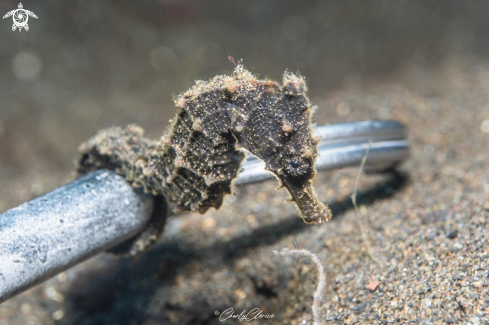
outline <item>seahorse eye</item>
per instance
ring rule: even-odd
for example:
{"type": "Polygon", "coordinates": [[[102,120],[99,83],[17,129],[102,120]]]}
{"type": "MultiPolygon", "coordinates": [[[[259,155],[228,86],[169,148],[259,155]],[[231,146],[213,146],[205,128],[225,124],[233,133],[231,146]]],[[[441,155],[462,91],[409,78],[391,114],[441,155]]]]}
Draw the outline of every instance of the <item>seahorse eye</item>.
{"type": "Polygon", "coordinates": [[[298,169],[299,167],[300,166],[298,162],[294,161],[290,161],[290,166],[294,169],[298,169]]]}
{"type": "Polygon", "coordinates": [[[287,156],[283,158],[282,165],[287,174],[297,177],[297,176],[301,176],[307,173],[309,169],[310,165],[308,161],[304,158],[300,156],[296,155],[292,155],[294,156],[287,156]]]}

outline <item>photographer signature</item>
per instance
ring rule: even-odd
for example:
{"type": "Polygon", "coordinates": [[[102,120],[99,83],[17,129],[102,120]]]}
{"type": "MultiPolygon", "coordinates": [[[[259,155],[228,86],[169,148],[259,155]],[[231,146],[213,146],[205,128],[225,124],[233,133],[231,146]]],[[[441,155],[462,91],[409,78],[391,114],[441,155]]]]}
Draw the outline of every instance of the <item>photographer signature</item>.
{"type": "Polygon", "coordinates": [[[219,315],[219,320],[224,321],[230,319],[236,319],[240,321],[240,322],[245,321],[250,321],[264,318],[265,319],[275,318],[274,314],[263,313],[263,311],[258,308],[251,309],[248,313],[245,309],[239,314],[235,313],[233,308],[229,308],[221,312],[217,309],[214,313],[216,316],[219,315]]]}

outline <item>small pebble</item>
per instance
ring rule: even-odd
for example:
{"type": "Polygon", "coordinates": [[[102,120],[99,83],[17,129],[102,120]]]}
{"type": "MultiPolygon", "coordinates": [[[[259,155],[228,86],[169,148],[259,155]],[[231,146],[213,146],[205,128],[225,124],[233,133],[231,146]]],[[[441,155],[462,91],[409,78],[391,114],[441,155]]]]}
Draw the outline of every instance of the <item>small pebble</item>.
{"type": "Polygon", "coordinates": [[[459,250],[463,248],[464,247],[463,245],[459,243],[455,243],[453,246],[454,249],[459,250]]]}
{"type": "Polygon", "coordinates": [[[64,316],[65,315],[63,310],[58,310],[54,312],[53,312],[52,316],[53,320],[59,320],[63,318],[64,316]]]}
{"type": "Polygon", "coordinates": [[[454,230],[448,233],[447,234],[446,236],[451,239],[453,239],[457,237],[458,233],[458,231],[456,230],[454,230]]]}
{"type": "Polygon", "coordinates": [[[488,119],[486,120],[485,120],[481,123],[480,130],[484,133],[489,134],[489,119],[488,119]]]}
{"type": "Polygon", "coordinates": [[[381,282],[379,280],[375,280],[368,284],[366,286],[367,289],[373,292],[379,287],[381,282]]]}
{"type": "Polygon", "coordinates": [[[366,302],[362,302],[362,303],[350,309],[356,312],[358,312],[364,310],[366,306],[366,302]]]}

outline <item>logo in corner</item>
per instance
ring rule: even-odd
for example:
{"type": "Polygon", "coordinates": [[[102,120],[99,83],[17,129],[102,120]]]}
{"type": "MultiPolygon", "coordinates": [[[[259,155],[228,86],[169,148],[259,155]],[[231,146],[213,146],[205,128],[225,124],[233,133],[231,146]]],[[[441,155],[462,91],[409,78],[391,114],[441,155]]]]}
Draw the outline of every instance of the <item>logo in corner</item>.
{"type": "Polygon", "coordinates": [[[29,27],[27,23],[28,21],[28,17],[30,16],[34,18],[38,19],[37,15],[36,15],[31,11],[23,9],[23,7],[22,3],[19,3],[18,8],[9,12],[3,16],[3,19],[7,18],[11,16],[13,17],[13,20],[12,31],[16,31],[17,27],[20,33],[23,27],[27,32],[29,29],[29,27]]]}

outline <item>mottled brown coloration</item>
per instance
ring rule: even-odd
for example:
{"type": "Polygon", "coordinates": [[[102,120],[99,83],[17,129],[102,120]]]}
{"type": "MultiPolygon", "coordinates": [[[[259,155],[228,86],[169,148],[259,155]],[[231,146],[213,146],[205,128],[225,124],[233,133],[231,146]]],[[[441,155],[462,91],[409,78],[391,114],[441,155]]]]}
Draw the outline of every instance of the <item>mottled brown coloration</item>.
{"type": "Polygon", "coordinates": [[[281,187],[285,187],[291,195],[291,200],[297,203],[304,222],[322,224],[331,218],[330,210],[316,198],[311,182],[315,174],[314,163],[317,153],[317,142],[313,136],[311,125],[312,108],[306,94],[307,89],[304,79],[291,73],[285,72],[282,86],[270,80],[258,80],[239,63],[231,76],[217,76],[209,81],[197,81],[193,87],[175,99],[175,103],[180,109],[167,132],[159,142],[145,139],[141,128],[131,125],[124,129],[116,127],[104,130],[79,148],[82,154],[78,170],[81,175],[100,168],[114,169],[136,187],[144,187],[145,191],[165,196],[169,202],[176,203],[176,211],[190,211],[203,213],[212,207],[217,209],[221,206],[225,195],[232,193],[232,183],[236,178],[245,155],[241,149],[245,149],[264,161],[267,169],[277,177],[281,187]]]}

